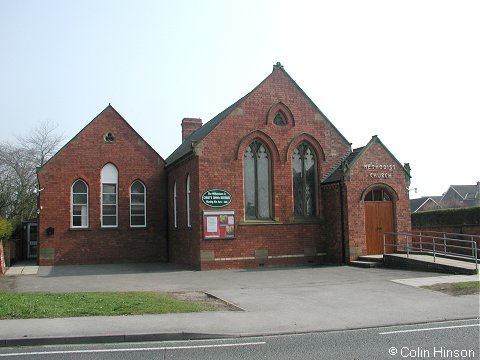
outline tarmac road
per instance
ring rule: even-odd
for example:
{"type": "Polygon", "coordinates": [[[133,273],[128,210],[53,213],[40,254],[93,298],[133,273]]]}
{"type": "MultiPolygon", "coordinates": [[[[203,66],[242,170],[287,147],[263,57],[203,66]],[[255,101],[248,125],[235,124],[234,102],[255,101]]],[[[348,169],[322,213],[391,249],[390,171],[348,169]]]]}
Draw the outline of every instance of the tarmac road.
{"type": "MultiPolygon", "coordinates": [[[[53,319],[0,320],[0,346],[23,345],[43,343],[76,342],[115,342],[137,340],[197,338],[208,336],[247,336],[285,334],[351,329],[464,319],[474,319],[479,317],[479,298],[475,294],[456,297],[418,287],[419,285],[463,280],[478,281],[479,277],[442,276],[432,273],[377,268],[365,269],[346,266],[209,271],[203,272],[186,270],[163,264],[130,264],[123,265],[68,266],[40,267],[38,275],[14,276],[8,285],[10,291],[138,291],[142,290],[165,291],[205,291],[233,303],[244,310],[197,313],[112,317],[94,317],[53,319]]],[[[0,277],[1,283],[8,277],[0,277]]]]}
{"type": "Polygon", "coordinates": [[[274,360],[293,359],[403,359],[424,359],[428,358],[447,359],[477,359],[479,355],[479,320],[470,320],[381,328],[373,328],[292,335],[188,341],[175,341],[142,343],[102,344],[97,345],[14,348],[0,348],[0,359],[79,359],[83,360],[106,359],[126,359],[130,360],[149,359],[192,359],[205,360],[220,359],[224,360],[243,359],[270,359],[274,360]]]}

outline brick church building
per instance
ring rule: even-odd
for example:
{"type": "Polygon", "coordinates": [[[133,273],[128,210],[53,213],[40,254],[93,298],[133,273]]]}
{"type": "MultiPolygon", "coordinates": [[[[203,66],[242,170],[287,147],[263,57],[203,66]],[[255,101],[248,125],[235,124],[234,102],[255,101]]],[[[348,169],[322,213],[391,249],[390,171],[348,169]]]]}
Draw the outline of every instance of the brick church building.
{"type": "Polygon", "coordinates": [[[383,253],[383,231],[409,231],[411,227],[408,191],[410,172],[408,164],[401,165],[376,135],[366,146],[352,151],[351,145],[287,73],[278,62],[272,73],[250,92],[203,125],[200,119],[185,118],[182,122],[182,144],[165,160],[143,140],[112,106],[108,106],[38,171],[39,192],[39,242],[38,261],[40,265],[159,261],[183,264],[199,269],[243,268],[321,263],[347,263],[360,255],[383,253]]]}

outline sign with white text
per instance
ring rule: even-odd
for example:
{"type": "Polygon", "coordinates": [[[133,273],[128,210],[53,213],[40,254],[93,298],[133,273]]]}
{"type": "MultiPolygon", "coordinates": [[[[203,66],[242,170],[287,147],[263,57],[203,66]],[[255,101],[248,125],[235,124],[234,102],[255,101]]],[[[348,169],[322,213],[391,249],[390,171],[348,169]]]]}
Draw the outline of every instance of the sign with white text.
{"type": "Polygon", "coordinates": [[[210,189],[203,193],[201,198],[203,203],[208,206],[217,208],[226,206],[231,203],[232,199],[231,195],[228,191],[221,189],[210,189]]]}

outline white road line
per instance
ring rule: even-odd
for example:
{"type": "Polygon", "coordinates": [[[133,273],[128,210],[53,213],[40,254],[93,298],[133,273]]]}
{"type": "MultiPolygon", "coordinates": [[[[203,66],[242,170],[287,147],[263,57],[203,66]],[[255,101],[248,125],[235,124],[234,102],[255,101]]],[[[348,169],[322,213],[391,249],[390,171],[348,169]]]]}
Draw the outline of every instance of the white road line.
{"type": "Polygon", "coordinates": [[[112,349],[74,350],[56,351],[34,352],[12,353],[0,354],[0,357],[26,356],[49,355],[64,355],[75,354],[98,353],[134,352],[149,351],[174,350],[197,349],[213,348],[236,347],[256,346],[261,345],[265,345],[267,342],[249,342],[247,343],[241,343],[219,344],[204,345],[184,346],[176,346],[170,347],[166,346],[162,347],[154,347],[134,348],[112,349]]]}
{"type": "Polygon", "coordinates": [[[383,332],[379,333],[380,335],[395,334],[400,333],[417,332],[426,331],[441,330],[457,328],[474,327],[480,327],[480,324],[471,324],[469,325],[448,326],[443,327],[425,328],[419,329],[399,330],[395,331],[383,332]]]}

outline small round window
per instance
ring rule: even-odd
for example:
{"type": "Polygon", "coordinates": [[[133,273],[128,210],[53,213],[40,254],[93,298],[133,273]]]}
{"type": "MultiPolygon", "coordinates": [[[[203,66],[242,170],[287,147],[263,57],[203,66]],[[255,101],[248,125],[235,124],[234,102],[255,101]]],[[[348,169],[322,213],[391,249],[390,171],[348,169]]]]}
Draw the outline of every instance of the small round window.
{"type": "Polygon", "coordinates": [[[111,132],[109,132],[104,135],[104,141],[107,143],[114,143],[115,141],[115,137],[113,133],[111,132]]]}

